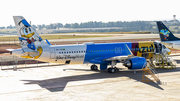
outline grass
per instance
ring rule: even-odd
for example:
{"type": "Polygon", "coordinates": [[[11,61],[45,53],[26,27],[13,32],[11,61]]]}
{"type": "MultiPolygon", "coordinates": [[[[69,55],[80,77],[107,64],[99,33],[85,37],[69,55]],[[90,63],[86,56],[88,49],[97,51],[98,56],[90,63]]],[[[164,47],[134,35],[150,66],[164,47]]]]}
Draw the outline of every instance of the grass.
{"type": "MultiPolygon", "coordinates": [[[[48,39],[48,40],[53,39],[66,39],[81,38],[88,38],[103,37],[109,37],[113,35],[74,35],[76,36],[70,35],[42,35],[41,37],[43,40],[48,39]]],[[[19,41],[18,36],[0,36],[0,42],[11,41],[18,41],[18,39],[19,41]]]]}

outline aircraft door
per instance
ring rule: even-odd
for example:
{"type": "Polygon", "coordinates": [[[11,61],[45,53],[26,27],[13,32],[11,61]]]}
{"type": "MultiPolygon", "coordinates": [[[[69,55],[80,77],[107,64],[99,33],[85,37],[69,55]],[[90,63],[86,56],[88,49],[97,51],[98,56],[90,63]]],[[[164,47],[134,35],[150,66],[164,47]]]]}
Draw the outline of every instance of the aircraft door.
{"type": "Polygon", "coordinates": [[[160,43],[156,43],[155,41],[154,46],[155,44],[155,49],[156,49],[155,53],[162,53],[162,44],[160,43]]]}
{"type": "Polygon", "coordinates": [[[159,43],[159,48],[161,54],[162,52],[162,45],[163,44],[159,43]]]}
{"type": "Polygon", "coordinates": [[[55,59],[55,48],[50,48],[50,59],[55,59]]]}

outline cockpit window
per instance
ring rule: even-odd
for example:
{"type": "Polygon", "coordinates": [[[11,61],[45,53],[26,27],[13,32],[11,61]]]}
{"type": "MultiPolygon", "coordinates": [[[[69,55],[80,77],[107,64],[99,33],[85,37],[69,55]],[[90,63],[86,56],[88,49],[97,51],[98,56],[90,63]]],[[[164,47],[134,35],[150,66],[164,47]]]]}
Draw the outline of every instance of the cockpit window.
{"type": "Polygon", "coordinates": [[[163,48],[165,49],[166,48],[163,44],[163,48]]]}

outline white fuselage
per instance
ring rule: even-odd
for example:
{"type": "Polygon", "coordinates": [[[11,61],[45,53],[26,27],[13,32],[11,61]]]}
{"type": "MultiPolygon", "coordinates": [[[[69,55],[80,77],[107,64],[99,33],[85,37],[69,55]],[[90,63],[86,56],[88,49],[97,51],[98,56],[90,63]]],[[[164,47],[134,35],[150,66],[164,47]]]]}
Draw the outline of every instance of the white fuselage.
{"type": "Polygon", "coordinates": [[[168,44],[164,44],[165,46],[169,48],[180,49],[180,41],[163,41],[161,42],[166,43],[168,44]]]}
{"type": "Polygon", "coordinates": [[[52,63],[65,64],[83,64],[85,56],[86,50],[86,45],[63,45],[59,46],[55,46],[43,47],[43,53],[39,59],[38,57],[38,60],[45,61],[52,63]]]}

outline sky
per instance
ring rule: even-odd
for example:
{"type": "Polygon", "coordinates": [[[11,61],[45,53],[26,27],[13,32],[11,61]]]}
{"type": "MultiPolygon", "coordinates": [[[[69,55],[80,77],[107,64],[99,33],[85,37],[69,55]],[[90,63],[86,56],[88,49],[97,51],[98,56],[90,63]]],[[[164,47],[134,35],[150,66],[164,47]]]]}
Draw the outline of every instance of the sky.
{"type": "Polygon", "coordinates": [[[15,25],[13,20],[13,16],[24,16],[24,17],[27,21],[31,21],[31,23],[36,25],[41,24],[60,23],[64,24],[69,23],[78,23],[92,21],[100,21],[104,22],[115,21],[135,21],[139,20],[142,21],[167,20],[171,20],[173,19],[173,15],[176,15],[176,19],[180,19],[180,8],[179,4],[180,2],[177,0],[1,0],[0,11],[1,12],[0,17],[0,27],[4,26],[15,25]]]}

